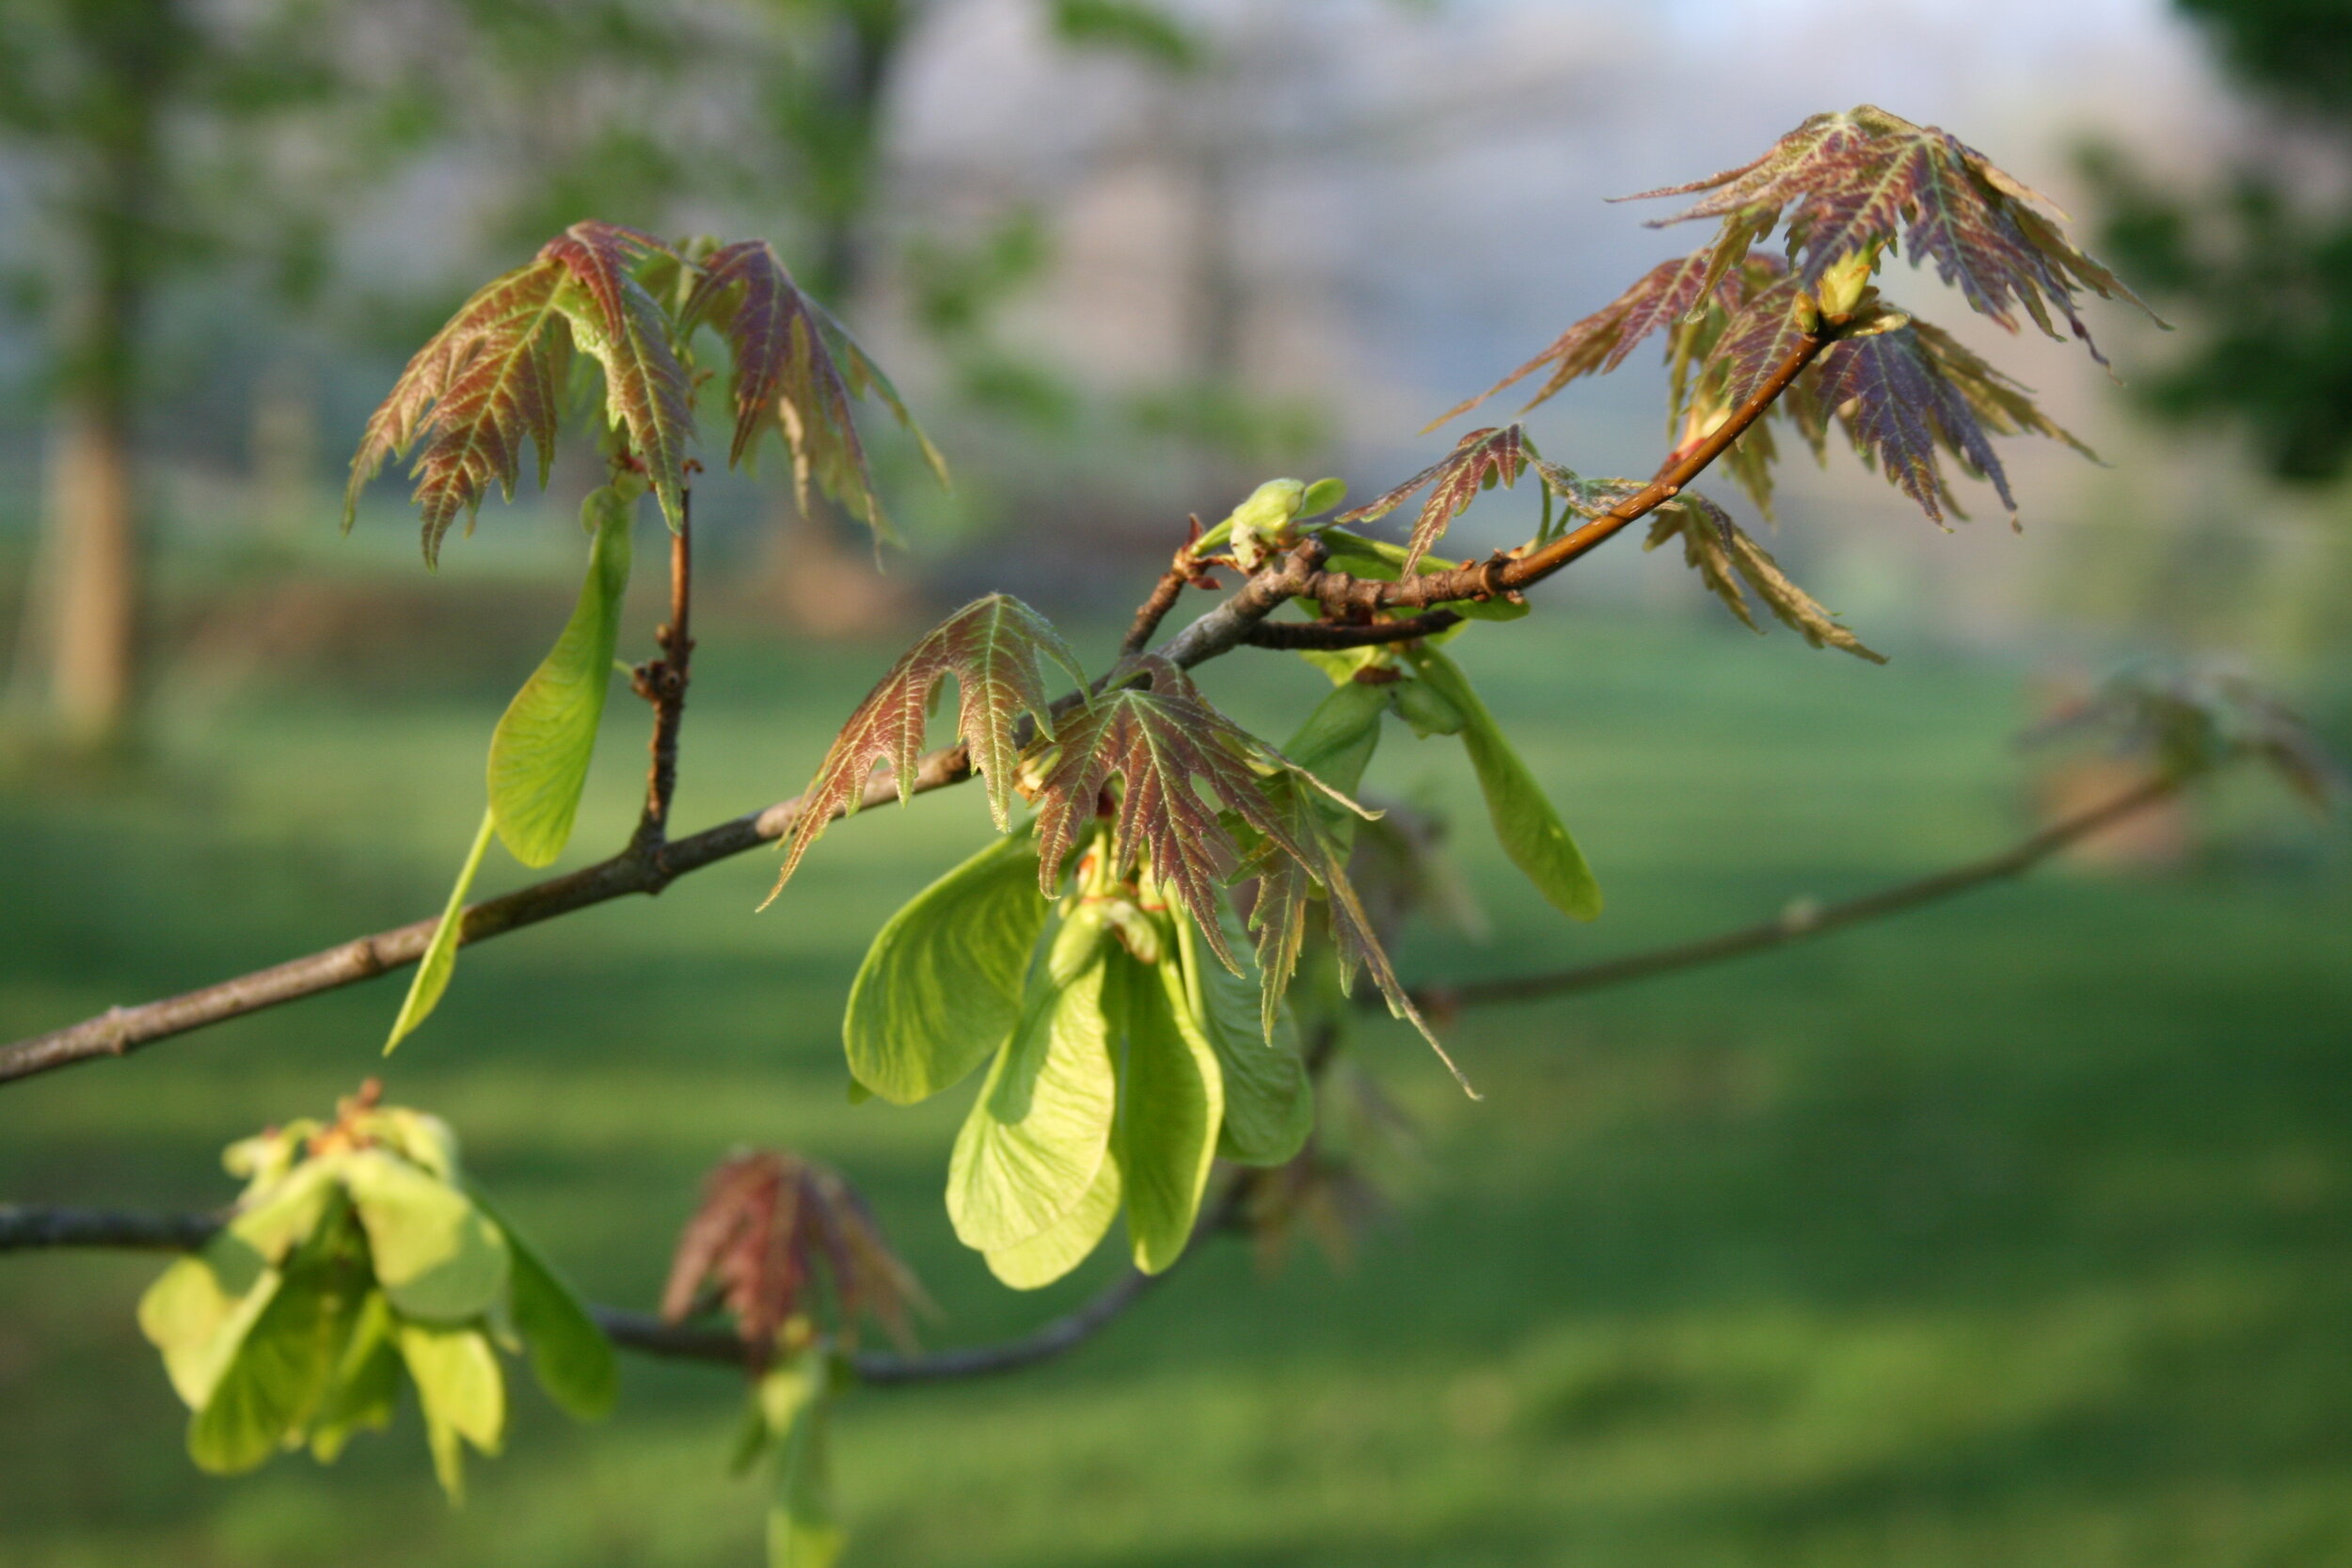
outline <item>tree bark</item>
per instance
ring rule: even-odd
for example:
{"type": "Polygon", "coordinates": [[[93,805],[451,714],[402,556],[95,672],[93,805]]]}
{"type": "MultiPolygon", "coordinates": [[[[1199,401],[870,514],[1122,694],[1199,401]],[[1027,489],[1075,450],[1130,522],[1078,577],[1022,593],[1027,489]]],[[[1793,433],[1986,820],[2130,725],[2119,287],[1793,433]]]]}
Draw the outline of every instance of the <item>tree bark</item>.
{"type": "Polygon", "coordinates": [[[105,398],[76,397],[61,407],[50,456],[44,508],[50,563],[47,667],[49,717],[63,741],[79,752],[102,750],[119,742],[127,728],[134,703],[140,606],[140,555],[128,423],[105,398]]]}

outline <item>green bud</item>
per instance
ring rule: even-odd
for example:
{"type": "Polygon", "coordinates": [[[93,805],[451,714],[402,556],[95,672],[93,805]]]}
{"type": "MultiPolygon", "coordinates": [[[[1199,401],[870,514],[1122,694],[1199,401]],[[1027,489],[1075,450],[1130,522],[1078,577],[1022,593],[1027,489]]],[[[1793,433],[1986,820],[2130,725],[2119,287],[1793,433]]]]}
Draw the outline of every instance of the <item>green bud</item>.
{"type": "Polygon", "coordinates": [[[1861,302],[1876,266],[1879,246],[1871,245],[1862,250],[1848,253],[1829,267],[1820,278],[1819,307],[1822,314],[1833,321],[1841,321],[1851,316],[1861,302]]]}
{"type": "Polygon", "coordinates": [[[1306,484],[1292,479],[1277,479],[1263,483],[1226,518],[1225,523],[1236,558],[1252,566],[1273,548],[1289,543],[1291,524],[1297,516],[1308,491],[1306,484]]]}

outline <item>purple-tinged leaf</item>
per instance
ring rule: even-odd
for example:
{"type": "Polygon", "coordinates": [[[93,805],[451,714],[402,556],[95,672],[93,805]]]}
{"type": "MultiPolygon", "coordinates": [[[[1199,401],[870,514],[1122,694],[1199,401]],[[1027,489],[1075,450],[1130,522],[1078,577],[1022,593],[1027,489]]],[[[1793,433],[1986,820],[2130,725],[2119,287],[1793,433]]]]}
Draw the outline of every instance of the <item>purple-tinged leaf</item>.
{"type": "Polygon", "coordinates": [[[1334,521],[1343,524],[1378,519],[1392,511],[1426,485],[1430,490],[1408,538],[1402,575],[1408,578],[1416,574],[1421,558],[1483,489],[1496,484],[1511,487],[1530,459],[1521,425],[1476,429],[1464,435],[1447,456],[1364,505],[1340,515],[1334,521]]]}
{"type": "Polygon", "coordinates": [[[1709,253],[1703,252],[1660,263],[1610,305],[1567,327],[1548,348],[1482,393],[1462,402],[1423,427],[1431,430],[1475,407],[1548,365],[1552,374],[1523,406],[1521,413],[1539,405],[1578,377],[1613,372],[1645,339],[1688,316],[1699,304],[1708,279],[1709,253]]]}
{"type": "Polygon", "coordinates": [[[993,594],[964,607],[919,641],[893,666],[847,721],[805,792],[775,890],[779,892],[836,812],[854,813],[862,800],[867,777],[878,763],[892,768],[902,803],[909,796],[938,688],[952,674],[960,688],[957,730],[986,786],[990,806],[1000,830],[1006,828],[1020,751],[1015,739],[1025,713],[1046,736],[1056,734],[1045,664],[1049,659],[1083,689],[1087,679],[1073,653],[1047,620],[1021,600],[993,594]]]}
{"type": "Polygon", "coordinates": [[[2089,457],[2096,454],[2036,409],[2021,388],[1940,330],[1915,321],[1890,331],[1841,341],[1831,347],[1808,374],[1809,393],[1821,413],[1836,415],[1859,453],[1941,523],[1947,508],[1963,518],[1940,467],[1938,450],[1950,453],[1964,472],[1991,483],[2014,521],[2016,505],[2003,467],[1991,443],[1989,434],[2041,434],[2065,442],[2089,457]]]}
{"type": "Polygon", "coordinates": [[[914,436],[945,483],[945,465],[890,384],[835,321],[802,292],[767,242],[752,241],[724,246],[706,261],[681,312],[682,332],[707,321],[726,340],[734,361],[729,394],[737,414],[728,461],[739,467],[753,456],[759,435],[772,420],[792,457],[796,498],[805,513],[811,482],[837,504],[860,516],[882,538],[892,536],[852,417],[852,404],[869,388],[914,436]]]}

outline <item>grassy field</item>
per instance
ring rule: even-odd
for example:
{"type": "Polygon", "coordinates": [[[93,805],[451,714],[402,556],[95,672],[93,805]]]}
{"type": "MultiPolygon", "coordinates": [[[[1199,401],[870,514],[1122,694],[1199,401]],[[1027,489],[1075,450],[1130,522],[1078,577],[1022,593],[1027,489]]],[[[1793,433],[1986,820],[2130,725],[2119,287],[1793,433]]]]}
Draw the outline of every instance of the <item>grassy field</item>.
{"type": "MultiPolygon", "coordinates": [[[[2352,1559],[2352,917],[2341,854],[2249,792],[2235,819],[2255,844],[2161,878],[2057,873],[1825,943],[1576,1002],[1465,1017],[1454,1044],[1488,1098],[1468,1104],[1406,1033],[1368,1027],[1358,1053],[1422,1127],[1397,1218],[1344,1274],[1309,1254],[1269,1276],[1229,1243],[1064,1364],[993,1386],[860,1395],[845,1410],[838,1460],[854,1563],[1018,1568],[1348,1564],[1874,1565],[2055,1568],[2338,1564],[2352,1559]]],[[[915,1111],[846,1106],[835,1027],[846,978],[878,921],[983,831],[979,801],[961,791],[833,834],[783,902],[755,919],[773,862],[762,856],[467,954],[442,1012],[386,1067],[375,1054],[399,983],[379,982],[0,1092],[0,1198],[166,1209],[221,1202],[220,1146],[266,1121],[326,1109],[365,1073],[451,1118],[501,1205],[598,1298],[648,1305],[701,1169],[734,1144],[783,1144],[838,1164],[864,1185],[946,1310],[932,1344],[1009,1333],[1080,1294],[1102,1270],[1038,1299],[999,1291],[950,1238],[937,1196],[962,1092],[915,1111]]],[[[1400,958],[1411,977],[1514,972],[1758,917],[1797,895],[1834,896],[2002,844],[2025,824],[2010,733],[2027,714],[2025,671],[1915,654],[1880,672],[1774,640],[1601,622],[1486,639],[1464,655],[1584,841],[1613,900],[1599,926],[1572,929],[1507,880],[1477,820],[1456,833],[1496,934],[1416,940],[1400,958]]],[[[56,1255],[0,1258],[0,1560],[8,1568],[745,1564],[757,1560],[760,1497],[723,1471],[739,1391],[724,1373],[631,1362],[616,1418],[579,1429],[524,1392],[507,1457],[476,1465],[467,1509],[441,1506],[412,1415],[326,1473],[298,1458],[226,1483],[196,1476],[180,1451],[182,1414],[130,1315],[153,1259],[56,1255]]],[[[479,753],[501,698],[293,689],[253,696],[174,730],[141,783],[0,796],[0,1033],[10,1037],[291,955],[434,907],[479,813],[479,753]]],[[[697,825],[791,792],[886,651],[755,647],[712,638],[700,659],[679,820],[697,825]]],[[[640,771],[639,715],[616,703],[582,844],[622,832],[640,771]]],[[[1463,800],[1459,758],[1392,737],[1378,776],[1392,789],[1463,800]]],[[[1273,713],[1320,677],[1263,660],[1211,683],[1245,715],[1273,713]]]]}

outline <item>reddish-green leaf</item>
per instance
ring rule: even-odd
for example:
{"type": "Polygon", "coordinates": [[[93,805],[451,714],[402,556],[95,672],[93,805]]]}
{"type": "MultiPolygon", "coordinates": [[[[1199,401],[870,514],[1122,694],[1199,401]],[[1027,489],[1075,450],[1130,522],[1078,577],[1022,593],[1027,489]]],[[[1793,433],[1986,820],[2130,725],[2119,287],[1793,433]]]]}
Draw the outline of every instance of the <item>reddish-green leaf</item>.
{"type": "Polygon", "coordinates": [[[1267,816],[1262,786],[1264,773],[1282,766],[1271,751],[1208,704],[1180,669],[1154,657],[1145,657],[1083,709],[1065,718],[1045,758],[1036,789],[1041,883],[1050,896],[1057,891],[1065,859],[1107,806],[1113,825],[1107,852],[1116,870],[1139,865],[1183,904],[1221,960],[1238,973],[1240,965],[1217,927],[1217,892],[1238,861],[1237,850],[1218,814],[1230,810],[1256,827],[1267,816]],[[1114,800],[1105,796],[1113,779],[1120,784],[1114,800]],[[1209,800],[1200,794],[1195,780],[1207,784],[1209,800]]]}
{"type": "Polygon", "coordinates": [[[1548,365],[1552,373],[1521,409],[1522,414],[1546,401],[1578,377],[1613,372],[1645,339],[1688,316],[1700,303],[1709,282],[1710,253],[1704,251],[1660,263],[1610,305],[1569,326],[1547,349],[1483,392],[1448,410],[1423,429],[1433,428],[1467,412],[1548,365]]]}
{"type": "Polygon", "coordinates": [[[723,247],[707,260],[681,313],[686,330],[706,320],[725,338],[734,360],[729,393],[737,413],[729,464],[743,465],[771,418],[792,456],[796,496],[805,512],[810,482],[886,538],[892,531],[876,494],[850,405],[870,388],[915,439],[945,483],[945,466],[891,386],[838,324],[799,288],[767,242],[750,241],[723,247]]]}
{"type": "Polygon", "coordinates": [[[1425,486],[1431,490],[1417,518],[1407,543],[1402,576],[1415,576],[1422,556],[1482,491],[1497,483],[1511,487],[1531,458],[1520,424],[1475,430],[1464,435],[1449,455],[1364,505],[1340,515],[1334,521],[1344,524],[1376,519],[1387,515],[1425,486]]]}
{"type": "Polygon", "coordinates": [[[553,452],[565,340],[548,329],[565,274],[561,264],[544,257],[507,274],[479,290],[413,358],[370,420],[353,461],[345,499],[344,527],[352,525],[359,492],[389,457],[403,455],[419,440],[425,442],[413,468],[415,500],[422,515],[423,549],[428,564],[436,562],[439,542],[461,515],[470,520],[494,482],[512,499],[526,437],[536,445],[543,485],[553,452]]]}
{"type": "Polygon", "coordinates": [[[831,1301],[835,1337],[851,1343],[859,1316],[869,1312],[902,1343],[910,1339],[908,1310],[927,1301],[910,1270],[892,1251],[857,1192],[835,1172],[787,1152],[756,1151],[724,1161],[709,1174],[701,1206],[682,1231],[661,1303],[662,1315],[675,1323],[694,1313],[707,1290],[736,1318],[739,1333],[755,1359],[763,1362],[775,1347],[777,1330],[815,1300],[831,1301]]]}
{"type": "Polygon", "coordinates": [[[596,357],[603,367],[609,420],[625,432],[673,529],[682,524],[687,450],[693,433],[690,385],[670,340],[668,323],[660,306],[630,271],[637,262],[668,249],[650,235],[617,226],[586,221],[572,226],[542,248],[541,260],[558,262],[567,271],[573,287],[558,291],[554,304],[566,315],[580,346],[596,357]]]}
{"type": "Polygon", "coordinates": [[[903,655],[849,718],[806,791],[775,890],[781,889],[835,813],[853,813],[862,802],[868,775],[879,763],[892,768],[901,802],[908,799],[938,689],[950,674],[960,688],[957,730],[984,783],[998,828],[1006,828],[1018,757],[1017,733],[1025,713],[1046,736],[1055,733],[1045,663],[1050,659],[1082,688],[1086,677],[1074,655],[1045,617],[1009,594],[990,594],[958,610],[903,655]]]}
{"type": "Polygon", "coordinates": [[[1370,975],[1393,1015],[1411,1022],[1467,1094],[1479,1096],[1432,1031],[1393,972],[1370,916],[1345,873],[1348,841],[1337,832],[1327,789],[1299,768],[1284,768],[1263,779],[1261,817],[1272,825],[1249,824],[1259,832],[1242,864],[1241,875],[1257,879],[1249,923],[1254,933],[1262,992],[1262,1027],[1269,1042],[1274,1038],[1280,1001],[1295,971],[1311,906],[1319,900],[1336,954],[1342,990],[1349,990],[1359,969],[1370,975]]]}
{"type": "Polygon", "coordinates": [[[1819,324],[1798,309],[1802,289],[1797,276],[1789,272],[1758,290],[1725,324],[1698,379],[1693,406],[1702,401],[1712,409],[1738,408],[1794,354],[1819,324]]]}

